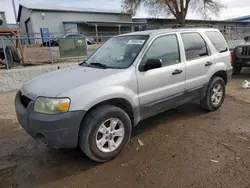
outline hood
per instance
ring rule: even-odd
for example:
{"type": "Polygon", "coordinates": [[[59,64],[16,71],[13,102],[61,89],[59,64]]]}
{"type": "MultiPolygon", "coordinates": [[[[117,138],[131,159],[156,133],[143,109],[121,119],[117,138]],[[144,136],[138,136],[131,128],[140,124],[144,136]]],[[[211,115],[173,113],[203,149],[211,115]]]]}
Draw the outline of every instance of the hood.
{"type": "Polygon", "coordinates": [[[85,67],[77,65],[78,66],[70,67],[66,68],[55,71],[39,76],[32,80],[27,82],[22,86],[21,91],[22,93],[33,100],[35,100],[38,96],[55,97],[62,93],[80,85],[84,85],[102,79],[103,77],[107,77],[123,71],[122,69],[102,69],[87,67],[85,67]]]}

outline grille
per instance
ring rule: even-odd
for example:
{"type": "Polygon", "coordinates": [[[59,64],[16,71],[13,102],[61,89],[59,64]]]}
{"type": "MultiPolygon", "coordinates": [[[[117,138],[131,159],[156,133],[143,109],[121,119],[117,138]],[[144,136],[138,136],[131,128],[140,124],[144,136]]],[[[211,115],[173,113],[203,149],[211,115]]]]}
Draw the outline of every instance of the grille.
{"type": "Polygon", "coordinates": [[[250,46],[246,46],[242,47],[242,55],[245,56],[250,56],[250,46]]]}
{"type": "Polygon", "coordinates": [[[23,95],[21,95],[21,102],[26,109],[29,104],[31,100],[32,99],[30,99],[27,97],[23,95]]]}

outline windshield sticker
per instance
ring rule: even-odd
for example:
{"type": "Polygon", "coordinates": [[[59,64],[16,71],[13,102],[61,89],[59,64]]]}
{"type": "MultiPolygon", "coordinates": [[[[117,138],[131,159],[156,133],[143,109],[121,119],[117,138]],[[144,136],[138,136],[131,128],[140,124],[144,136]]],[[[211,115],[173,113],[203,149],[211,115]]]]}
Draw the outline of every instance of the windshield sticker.
{"type": "Polygon", "coordinates": [[[136,44],[141,45],[146,41],[144,40],[129,40],[127,44],[136,44]]]}

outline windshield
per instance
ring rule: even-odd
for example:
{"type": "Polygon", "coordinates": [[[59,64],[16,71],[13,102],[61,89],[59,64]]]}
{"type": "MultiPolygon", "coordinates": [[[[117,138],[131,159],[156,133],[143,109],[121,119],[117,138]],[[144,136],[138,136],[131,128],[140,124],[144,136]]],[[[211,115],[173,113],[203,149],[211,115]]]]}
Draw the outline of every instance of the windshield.
{"type": "Polygon", "coordinates": [[[133,62],[139,53],[149,37],[146,35],[142,35],[134,36],[136,35],[132,36],[127,36],[115,37],[110,39],[105,43],[91,56],[89,58],[86,62],[89,65],[102,65],[102,67],[109,68],[126,68],[130,66],[133,62]]]}

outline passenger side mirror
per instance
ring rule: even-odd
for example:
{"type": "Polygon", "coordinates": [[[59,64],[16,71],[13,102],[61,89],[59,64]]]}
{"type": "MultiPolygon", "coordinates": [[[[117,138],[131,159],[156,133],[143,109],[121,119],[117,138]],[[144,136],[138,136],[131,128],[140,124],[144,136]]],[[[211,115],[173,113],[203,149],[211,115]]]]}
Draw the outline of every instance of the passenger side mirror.
{"type": "Polygon", "coordinates": [[[148,71],[149,70],[158,68],[162,67],[162,60],[160,59],[148,59],[145,64],[144,67],[144,71],[148,71]]]}

